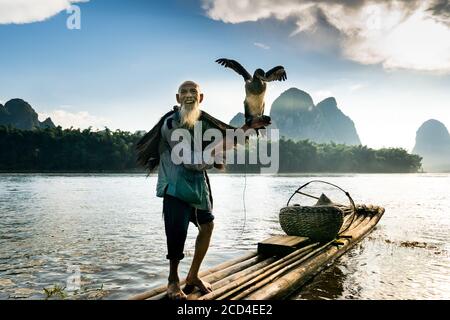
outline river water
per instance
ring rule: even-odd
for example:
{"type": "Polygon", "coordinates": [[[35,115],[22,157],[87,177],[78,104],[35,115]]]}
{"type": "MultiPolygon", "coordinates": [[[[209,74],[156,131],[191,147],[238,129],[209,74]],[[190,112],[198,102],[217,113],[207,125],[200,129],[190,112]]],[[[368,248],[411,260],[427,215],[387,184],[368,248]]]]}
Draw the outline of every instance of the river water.
{"type": "MultiPolygon", "coordinates": [[[[47,298],[92,299],[122,299],[165,283],[168,270],[162,214],[162,200],[155,197],[156,176],[122,174],[86,175],[1,174],[0,179],[0,299],[43,299],[47,298]]],[[[278,222],[278,210],[285,205],[292,192],[300,185],[314,179],[325,180],[339,185],[350,192],[356,203],[374,204],[386,207],[386,212],[375,230],[359,244],[339,259],[291,298],[296,299],[450,299],[450,263],[449,259],[450,227],[450,174],[370,175],[284,175],[272,176],[250,175],[212,175],[211,180],[215,206],[215,228],[210,248],[202,268],[208,268],[256,249],[257,242],[282,232],[278,222]]],[[[185,276],[192,260],[195,238],[198,231],[191,223],[185,249],[186,258],[180,264],[181,277],[185,276]]],[[[324,185],[316,184],[307,190],[314,194],[325,192],[333,201],[343,203],[347,201],[344,195],[324,185]]],[[[310,200],[297,197],[294,202],[311,204],[310,200]]]]}

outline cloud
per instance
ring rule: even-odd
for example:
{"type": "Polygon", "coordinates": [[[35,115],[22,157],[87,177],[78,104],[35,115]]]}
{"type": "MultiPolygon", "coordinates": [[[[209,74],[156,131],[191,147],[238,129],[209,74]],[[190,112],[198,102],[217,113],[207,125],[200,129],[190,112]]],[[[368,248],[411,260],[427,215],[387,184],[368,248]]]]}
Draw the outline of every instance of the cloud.
{"type": "Polygon", "coordinates": [[[0,0],[0,24],[22,24],[43,21],[56,15],[62,11],[68,9],[72,4],[82,2],[87,2],[90,0],[0,0]]]}
{"type": "Polygon", "coordinates": [[[447,0],[438,0],[434,2],[434,4],[427,10],[429,11],[439,20],[444,23],[445,23],[450,26],[450,2],[447,0]]]}
{"type": "Polygon", "coordinates": [[[254,45],[260,48],[265,50],[269,50],[270,48],[270,46],[264,44],[259,42],[255,42],[254,45]]]}
{"type": "MultiPolygon", "coordinates": [[[[325,39],[336,42],[340,49],[341,54],[346,58],[364,64],[380,64],[386,69],[405,69],[443,73],[450,73],[450,17],[450,6],[448,0],[338,0],[247,0],[238,2],[233,0],[203,0],[203,8],[210,18],[228,23],[238,23],[268,19],[286,20],[293,21],[296,27],[290,32],[293,42],[298,34],[306,34],[314,38],[325,39]]],[[[329,42],[322,45],[329,46],[329,42]]]]}
{"type": "Polygon", "coordinates": [[[349,88],[349,91],[354,92],[361,89],[365,87],[365,85],[361,84],[353,84],[355,85],[351,85],[349,88]]]}
{"type": "Polygon", "coordinates": [[[111,122],[109,119],[95,116],[90,114],[86,111],[82,111],[74,113],[63,110],[55,110],[49,113],[39,113],[39,119],[42,121],[49,117],[50,117],[55,124],[60,126],[64,128],[68,128],[72,127],[76,128],[85,129],[89,127],[102,130],[105,127],[111,127],[111,122]]]}

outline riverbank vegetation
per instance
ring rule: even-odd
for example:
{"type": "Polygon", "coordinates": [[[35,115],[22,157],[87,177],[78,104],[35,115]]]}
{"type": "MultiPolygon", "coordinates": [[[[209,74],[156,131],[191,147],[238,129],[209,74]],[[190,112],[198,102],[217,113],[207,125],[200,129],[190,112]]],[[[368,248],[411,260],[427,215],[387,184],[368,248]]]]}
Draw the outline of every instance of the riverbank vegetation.
{"type": "MultiPolygon", "coordinates": [[[[0,171],[7,172],[135,172],[144,171],[137,167],[135,147],[138,140],[142,137],[142,133],[132,133],[120,130],[112,131],[108,129],[100,131],[74,129],[50,128],[30,131],[17,129],[10,127],[0,126],[0,171]]],[[[409,154],[406,150],[399,148],[386,148],[377,150],[362,146],[352,146],[336,144],[317,144],[307,140],[295,141],[282,139],[279,144],[280,156],[279,173],[326,172],[369,173],[413,173],[421,170],[421,156],[409,154]]],[[[259,172],[259,165],[228,165],[226,171],[231,173],[248,172],[259,172]]]]}

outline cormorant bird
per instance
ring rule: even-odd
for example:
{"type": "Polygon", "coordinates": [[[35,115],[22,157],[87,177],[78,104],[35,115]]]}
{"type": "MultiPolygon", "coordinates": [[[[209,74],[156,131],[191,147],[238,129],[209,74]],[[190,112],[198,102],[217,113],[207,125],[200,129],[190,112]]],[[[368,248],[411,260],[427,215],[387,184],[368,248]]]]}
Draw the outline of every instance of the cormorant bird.
{"type": "Polygon", "coordinates": [[[263,115],[264,111],[265,103],[264,99],[267,86],[266,82],[276,81],[274,80],[283,81],[287,80],[287,75],[283,66],[278,66],[266,72],[259,68],[255,70],[253,78],[241,64],[234,60],[222,58],[215,61],[226,68],[230,68],[243,77],[245,82],[246,97],[244,102],[245,112],[245,123],[249,126],[254,118],[260,117],[264,120],[270,121],[270,117],[263,115]]]}

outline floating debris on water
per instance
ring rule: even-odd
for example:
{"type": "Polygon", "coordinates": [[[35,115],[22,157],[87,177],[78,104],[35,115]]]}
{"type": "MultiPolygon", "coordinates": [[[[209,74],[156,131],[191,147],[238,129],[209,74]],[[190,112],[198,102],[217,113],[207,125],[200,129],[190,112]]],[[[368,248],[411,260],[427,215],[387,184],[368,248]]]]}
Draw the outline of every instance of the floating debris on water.
{"type": "Polygon", "coordinates": [[[66,288],[58,285],[53,286],[55,287],[49,288],[44,288],[43,290],[46,296],[46,300],[53,297],[57,297],[63,299],[64,299],[67,297],[67,293],[65,291],[66,288]]]}
{"type": "Polygon", "coordinates": [[[418,248],[422,249],[435,250],[434,254],[438,255],[446,253],[447,251],[443,249],[439,248],[439,246],[433,244],[429,244],[425,242],[413,241],[395,241],[388,239],[380,239],[379,237],[369,236],[368,235],[367,239],[373,241],[379,240],[383,241],[388,244],[391,244],[396,245],[403,248],[418,248]]]}
{"type": "Polygon", "coordinates": [[[8,279],[0,279],[0,287],[9,287],[15,285],[15,284],[12,280],[8,279]]]}
{"type": "Polygon", "coordinates": [[[432,249],[438,249],[436,246],[430,245],[424,242],[412,241],[404,241],[400,242],[400,244],[401,247],[406,247],[411,248],[411,247],[415,248],[432,249]]]}

